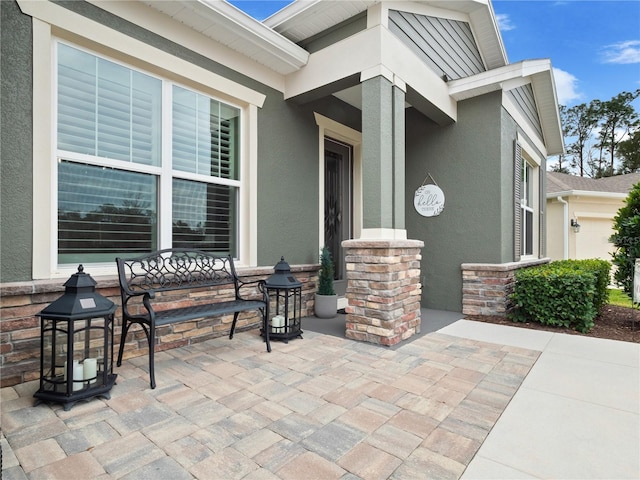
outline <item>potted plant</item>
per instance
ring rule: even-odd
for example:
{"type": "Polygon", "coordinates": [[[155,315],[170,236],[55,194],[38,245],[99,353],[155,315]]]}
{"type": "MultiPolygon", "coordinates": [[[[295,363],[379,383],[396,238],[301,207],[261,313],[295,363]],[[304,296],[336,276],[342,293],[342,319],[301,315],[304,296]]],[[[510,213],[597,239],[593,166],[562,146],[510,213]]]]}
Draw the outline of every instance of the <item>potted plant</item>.
{"type": "Polygon", "coordinates": [[[318,287],[315,297],[315,315],[320,318],[334,318],[337,314],[337,303],[338,297],[334,289],[334,266],[330,250],[325,246],[321,249],[320,260],[320,265],[318,287]]]}

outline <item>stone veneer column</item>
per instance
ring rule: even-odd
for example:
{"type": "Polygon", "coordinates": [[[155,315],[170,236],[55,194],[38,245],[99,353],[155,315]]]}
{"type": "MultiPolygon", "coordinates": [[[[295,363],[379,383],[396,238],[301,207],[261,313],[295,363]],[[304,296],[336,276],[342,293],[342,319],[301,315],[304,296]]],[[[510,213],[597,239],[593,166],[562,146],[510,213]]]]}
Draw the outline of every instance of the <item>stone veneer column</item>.
{"type": "Polygon", "coordinates": [[[425,243],[417,240],[370,240],[362,239],[343,241],[346,259],[347,281],[346,297],[349,303],[346,309],[346,337],[357,340],[389,346],[394,345],[420,332],[421,320],[420,310],[421,295],[420,272],[421,249],[425,243]]]}

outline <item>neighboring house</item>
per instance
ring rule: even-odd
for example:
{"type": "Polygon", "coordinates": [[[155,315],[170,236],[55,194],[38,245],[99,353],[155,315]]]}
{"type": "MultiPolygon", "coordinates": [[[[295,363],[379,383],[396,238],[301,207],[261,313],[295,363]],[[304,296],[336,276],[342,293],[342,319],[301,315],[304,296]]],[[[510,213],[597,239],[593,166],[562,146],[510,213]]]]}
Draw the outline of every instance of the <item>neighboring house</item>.
{"type": "Polygon", "coordinates": [[[420,307],[474,313],[503,313],[514,270],[545,261],[543,205],[547,156],[563,152],[563,140],[550,61],[528,60],[509,64],[492,6],[489,0],[387,2],[374,0],[296,2],[261,23],[225,2],[7,0],[0,2],[2,46],[2,224],[3,353],[8,364],[27,335],[11,335],[11,328],[30,328],[32,338],[39,328],[34,314],[60,293],[60,284],[82,264],[115,301],[115,256],[185,245],[234,255],[243,274],[269,275],[282,254],[312,292],[320,247],[328,243],[336,260],[337,284],[348,300],[347,336],[390,345],[420,330],[420,307]],[[420,215],[413,202],[417,189],[436,184],[445,195],[421,199],[420,215]]]}
{"type": "Polygon", "coordinates": [[[554,172],[547,172],[547,255],[553,260],[598,258],[610,261],[614,247],[608,240],[613,233],[613,220],[633,186],[640,181],[640,173],[635,173],[595,179],[554,172]],[[580,229],[571,226],[577,223],[580,229]]]}

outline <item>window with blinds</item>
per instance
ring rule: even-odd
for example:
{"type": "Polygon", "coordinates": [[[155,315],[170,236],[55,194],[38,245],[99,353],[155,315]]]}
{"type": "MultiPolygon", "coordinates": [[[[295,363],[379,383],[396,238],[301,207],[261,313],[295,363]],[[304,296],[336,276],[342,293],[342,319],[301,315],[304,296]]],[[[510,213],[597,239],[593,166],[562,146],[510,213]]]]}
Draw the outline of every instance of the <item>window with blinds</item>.
{"type": "Polygon", "coordinates": [[[58,220],[58,263],[111,262],[116,255],[141,253],[168,247],[192,247],[236,256],[239,187],[239,138],[240,110],[209,97],[63,43],[58,43],[57,88],[58,220]],[[163,240],[159,232],[168,230],[172,233],[163,240]],[[172,206],[170,211],[160,211],[162,205],[172,206]],[[165,221],[172,227],[162,227],[165,221]],[[163,117],[163,109],[170,113],[163,117]]]}

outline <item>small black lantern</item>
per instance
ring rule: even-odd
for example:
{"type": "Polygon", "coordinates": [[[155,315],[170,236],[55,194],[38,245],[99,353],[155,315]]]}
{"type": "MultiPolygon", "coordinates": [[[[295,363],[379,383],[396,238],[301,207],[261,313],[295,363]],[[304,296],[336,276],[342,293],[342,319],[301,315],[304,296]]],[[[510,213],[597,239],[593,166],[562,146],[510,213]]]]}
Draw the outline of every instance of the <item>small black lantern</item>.
{"type": "Polygon", "coordinates": [[[271,304],[269,308],[269,315],[268,324],[264,327],[269,329],[268,338],[283,340],[287,343],[290,338],[298,337],[302,338],[301,324],[302,300],[302,284],[292,274],[289,265],[282,256],[280,262],[277,263],[274,268],[275,273],[268,278],[265,282],[265,287],[268,292],[271,304]]]}
{"type": "Polygon", "coordinates": [[[63,403],[65,411],[70,409],[77,401],[99,396],[110,398],[109,391],[115,383],[117,375],[113,373],[113,336],[114,314],[117,308],[115,304],[95,291],[96,282],[84,270],[81,264],[77,273],[71,276],[65,283],[65,293],[38,314],[41,320],[40,388],[34,395],[37,406],[42,400],[63,403]]]}

